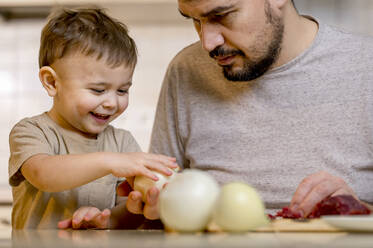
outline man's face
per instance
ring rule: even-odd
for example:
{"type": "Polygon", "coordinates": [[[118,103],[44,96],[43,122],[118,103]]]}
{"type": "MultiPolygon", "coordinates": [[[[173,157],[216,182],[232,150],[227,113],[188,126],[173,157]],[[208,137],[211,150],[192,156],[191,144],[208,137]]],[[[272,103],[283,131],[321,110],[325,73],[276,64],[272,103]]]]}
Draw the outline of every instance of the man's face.
{"type": "Polygon", "coordinates": [[[179,9],[182,15],[193,19],[195,27],[198,33],[203,46],[223,69],[224,75],[228,80],[235,81],[248,81],[253,80],[263,75],[276,61],[280,52],[284,29],[283,22],[281,18],[273,11],[270,5],[270,0],[179,0],[179,9]]]}

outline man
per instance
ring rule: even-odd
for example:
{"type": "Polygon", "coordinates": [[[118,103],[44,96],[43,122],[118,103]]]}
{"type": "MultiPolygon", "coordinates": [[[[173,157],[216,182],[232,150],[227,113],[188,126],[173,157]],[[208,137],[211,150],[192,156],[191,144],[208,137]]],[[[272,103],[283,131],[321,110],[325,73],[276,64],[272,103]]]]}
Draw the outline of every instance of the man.
{"type": "MultiPolygon", "coordinates": [[[[209,171],[221,184],[232,181],[243,181],[255,187],[260,193],[268,209],[278,209],[290,203],[291,209],[306,217],[318,202],[330,195],[351,194],[365,202],[373,202],[373,88],[373,40],[344,33],[317,21],[310,17],[300,16],[290,0],[179,0],[179,10],[182,15],[192,20],[200,38],[200,42],[187,47],[177,55],[171,63],[165,78],[158,104],[150,148],[151,152],[174,156],[183,168],[194,168],[209,171]]],[[[130,212],[142,214],[149,219],[159,218],[156,206],[158,191],[154,188],[148,193],[145,205],[141,204],[141,193],[132,191],[126,206],[130,212]]]]}

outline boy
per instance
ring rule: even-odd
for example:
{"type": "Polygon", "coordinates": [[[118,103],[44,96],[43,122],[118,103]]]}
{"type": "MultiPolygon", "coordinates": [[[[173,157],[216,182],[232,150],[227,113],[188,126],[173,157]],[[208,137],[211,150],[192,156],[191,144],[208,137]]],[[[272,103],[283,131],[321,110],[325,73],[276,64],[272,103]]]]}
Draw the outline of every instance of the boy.
{"type": "MultiPolygon", "coordinates": [[[[11,130],[10,139],[9,180],[13,190],[13,199],[12,224],[13,228],[56,228],[59,221],[70,218],[77,208],[80,215],[87,209],[93,210],[99,223],[105,223],[104,229],[109,226],[110,209],[117,205],[115,189],[121,178],[125,177],[130,180],[136,175],[143,175],[157,181],[151,169],[167,175],[171,174],[170,168],[177,168],[176,159],[160,155],[141,153],[139,146],[128,131],[112,127],[108,124],[119,116],[128,107],[128,94],[137,57],[136,46],[123,24],[109,17],[99,9],[80,9],[76,10],[61,10],[52,15],[42,32],[39,57],[40,79],[49,96],[53,97],[53,105],[49,112],[22,120],[11,130]]],[[[75,227],[85,227],[79,222],[75,227]]]]}

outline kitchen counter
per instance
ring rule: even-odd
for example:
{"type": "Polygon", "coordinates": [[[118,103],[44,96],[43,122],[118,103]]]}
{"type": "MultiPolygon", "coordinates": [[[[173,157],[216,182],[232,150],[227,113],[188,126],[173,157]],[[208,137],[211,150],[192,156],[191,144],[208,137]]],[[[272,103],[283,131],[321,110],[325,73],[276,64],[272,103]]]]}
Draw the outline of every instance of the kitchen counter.
{"type": "Polygon", "coordinates": [[[264,247],[297,247],[308,248],[315,247],[348,248],[373,247],[373,233],[319,232],[293,232],[269,233],[253,232],[237,234],[219,233],[196,233],[190,234],[168,233],[158,230],[55,230],[14,230],[12,233],[12,239],[0,239],[0,247],[88,247],[92,248],[97,247],[106,247],[155,248],[159,247],[170,248],[186,247],[190,248],[197,247],[212,247],[216,248],[221,247],[227,248],[244,247],[253,247],[257,248],[264,247]]]}

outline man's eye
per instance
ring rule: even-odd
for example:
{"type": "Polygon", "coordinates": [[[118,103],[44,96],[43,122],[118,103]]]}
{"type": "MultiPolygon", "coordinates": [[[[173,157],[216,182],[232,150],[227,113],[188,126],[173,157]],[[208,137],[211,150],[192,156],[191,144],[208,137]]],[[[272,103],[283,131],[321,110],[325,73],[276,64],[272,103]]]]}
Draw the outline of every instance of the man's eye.
{"type": "Polygon", "coordinates": [[[196,25],[200,26],[200,20],[194,19],[193,20],[194,25],[196,25]]]}
{"type": "Polygon", "coordinates": [[[217,14],[212,17],[213,20],[215,21],[220,20],[227,16],[229,13],[225,13],[221,14],[217,14]]]}

